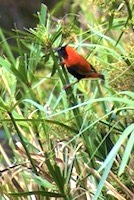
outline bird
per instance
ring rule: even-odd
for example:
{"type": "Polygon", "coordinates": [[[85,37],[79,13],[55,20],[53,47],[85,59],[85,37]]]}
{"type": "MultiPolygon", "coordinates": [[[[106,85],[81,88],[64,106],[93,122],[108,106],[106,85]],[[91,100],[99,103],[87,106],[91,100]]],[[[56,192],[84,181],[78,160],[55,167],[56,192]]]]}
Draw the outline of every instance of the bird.
{"type": "Polygon", "coordinates": [[[86,78],[98,78],[104,80],[105,80],[104,75],[101,74],[97,72],[93,66],[81,55],[73,48],[72,47],[68,45],[64,45],[64,46],[56,48],[55,50],[56,50],[58,54],[62,59],[61,65],[66,67],[68,72],[72,75],[78,80],[75,82],[64,87],[64,89],[66,89],[72,85],[73,85],[81,80],[81,79],[86,78]]]}

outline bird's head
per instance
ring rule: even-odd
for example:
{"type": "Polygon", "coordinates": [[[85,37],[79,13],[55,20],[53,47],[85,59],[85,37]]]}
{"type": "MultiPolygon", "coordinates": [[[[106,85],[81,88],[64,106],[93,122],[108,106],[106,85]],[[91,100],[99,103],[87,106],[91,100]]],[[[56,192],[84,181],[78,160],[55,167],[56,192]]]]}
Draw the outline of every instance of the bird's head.
{"type": "Polygon", "coordinates": [[[59,55],[60,56],[64,58],[64,59],[67,58],[68,55],[67,54],[66,47],[68,46],[67,45],[60,47],[55,49],[55,50],[59,55]]]}

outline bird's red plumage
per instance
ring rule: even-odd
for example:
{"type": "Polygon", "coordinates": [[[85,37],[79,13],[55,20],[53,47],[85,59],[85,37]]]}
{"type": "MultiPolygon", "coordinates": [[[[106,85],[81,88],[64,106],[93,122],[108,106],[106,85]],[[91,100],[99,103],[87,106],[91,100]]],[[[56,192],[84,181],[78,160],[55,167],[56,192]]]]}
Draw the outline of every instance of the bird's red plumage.
{"type": "Polygon", "coordinates": [[[69,72],[70,73],[79,80],[83,78],[100,78],[104,80],[104,76],[103,75],[98,73],[88,61],[74,49],[71,47],[67,45],[66,46],[59,48],[58,51],[59,55],[63,57],[63,62],[67,68],[67,69],[69,72]]]}
{"type": "Polygon", "coordinates": [[[77,66],[81,66],[79,67],[82,71],[81,67],[82,68],[86,71],[89,72],[87,71],[91,70],[91,67],[89,63],[83,56],[76,52],[76,50],[69,46],[66,46],[66,50],[65,48],[66,51],[68,56],[66,60],[65,58],[64,61],[66,65],[66,67],[69,67],[73,65],[77,66]]]}

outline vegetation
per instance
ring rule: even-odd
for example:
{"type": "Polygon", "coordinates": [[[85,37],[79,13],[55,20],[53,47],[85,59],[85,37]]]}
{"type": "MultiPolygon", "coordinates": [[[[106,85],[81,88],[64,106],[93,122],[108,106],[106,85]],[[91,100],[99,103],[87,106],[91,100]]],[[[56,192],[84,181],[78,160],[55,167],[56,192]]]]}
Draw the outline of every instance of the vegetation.
{"type": "Polygon", "coordinates": [[[1,43],[0,62],[0,118],[1,126],[0,137],[1,143],[0,147],[1,155],[0,180],[1,184],[0,189],[2,199],[64,199],[68,200],[75,199],[92,200],[101,199],[119,199],[117,200],[133,199],[134,195],[134,156],[133,152],[134,138],[134,125],[133,121],[134,107],[134,35],[133,36],[134,22],[133,14],[134,6],[132,1],[108,1],[104,0],[98,1],[74,1],[69,7],[69,12],[62,18],[56,17],[60,9],[67,4],[63,1],[59,1],[51,12],[47,10],[46,6],[42,3],[41,10],[37,16],[39,20],[37,27],[22,31],[16,29],[9,33],[1,29],[0,34],[1,43]],[[67,73],[65,68],[61,68],[58,56],[55,52],[54,48],[68,43],[75,48],[89,60],[95,67],[99,71],[105,75],[105,84],[98,80],[83,80],[66,90],[62,86],[74,81],[73,77],[67,73]],[[10,38],[15,39],[11,44],[10,38]]]}

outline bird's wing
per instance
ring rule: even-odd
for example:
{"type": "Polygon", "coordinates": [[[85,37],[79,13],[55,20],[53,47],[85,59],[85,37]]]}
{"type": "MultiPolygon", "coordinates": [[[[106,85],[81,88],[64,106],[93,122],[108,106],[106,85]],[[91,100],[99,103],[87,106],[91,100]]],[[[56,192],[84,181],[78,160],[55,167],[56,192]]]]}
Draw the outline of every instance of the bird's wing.
{"type": "Polygon", "coordinates": [[[91,75],[97,71],[93,68],[92,67],[92,66],[88,68],[89,67],[84,68],[78,65],[77,67],[76,65],[76,69],[77,73],[81,74],[82,75],[87,75],[85,76],[90,75],[91,75]]]}

